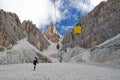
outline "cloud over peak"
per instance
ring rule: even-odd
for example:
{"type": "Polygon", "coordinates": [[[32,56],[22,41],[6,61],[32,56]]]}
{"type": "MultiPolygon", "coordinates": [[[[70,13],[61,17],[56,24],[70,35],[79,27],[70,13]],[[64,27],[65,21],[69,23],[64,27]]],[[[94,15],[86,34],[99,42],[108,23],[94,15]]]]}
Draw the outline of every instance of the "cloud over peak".
{"type": "MultiPolygon", "coordinates": [[[[61,23],[59,24],[60,25],[56,24],[57,27],[62,27],[58,29],[61,29],[59,30],[64,29],[65,29],[66,32],[66,29],[71,26],[72,27],[82,15],[84,15],[90,11],[97,5],[102,1],[108,1],[106,0],[0,0],[0,9],[4,9],[3,10],[12,12],[17,14],[19,17],[21,21],[27,20],[31,20],[34,24],[36,24],[37,27],[44,30],[45,26],[51,23],[55,24],[56,23],[61,23]],[[67,26],[64,28],[63,27],[63,26],[67,26]],[[55,6],[54,4],[55,2],[55,6]],[[69,21],[69,25],[68,23],[69,21]]],[[[63,30],[61,30],[63,31],[65,31],[63,30]]]]}
{"type": "MultiPolygon", "coordinates": [[[[55,18],[54,7],[53,3],[49,0],[0,0],[0,9],[3,9],[7,11],[14,12],[18,15],[21,21],[25,20],[29,20],[28,19],[33,21],[33,24],[34,22],[37,26],[37,27],[48,24],[52,21],[55,22],[55,18]]],[[[56,9],[56,13],[59,14],[61,13],[59,11],[57,7],[56,9]]],[[[57,16],[59,16],[58,14],[57,16]]]]}

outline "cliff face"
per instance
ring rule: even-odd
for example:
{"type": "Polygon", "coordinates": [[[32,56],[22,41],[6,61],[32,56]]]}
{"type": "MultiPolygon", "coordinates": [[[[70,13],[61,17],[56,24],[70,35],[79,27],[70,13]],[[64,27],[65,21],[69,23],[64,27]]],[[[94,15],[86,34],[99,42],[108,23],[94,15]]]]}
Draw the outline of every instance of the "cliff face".
{"type": "Polygon", "coordinates": [[[12,47],[12,45],[16,44],[17,41],[22,39],[26,37],[28,38],[28,41],[38,49],[41,51],[44,49],[46,49],[48,45],[50,45],[48,41],[44,38],[43,34],[41,33],[39,29],[37,29],[35,25],[31,22],[28,20],[29,21],[24,21],[21,25],[21,23],[18,17],[15,13],[6,12],[2,10],[0,10],[0,45],[6,47],[10,47],[8,46],[12,47]]]}
{"type": "Polygon", "coordinates": [[[49,45],[50,45],[48,41],[45,39],[43,35],[37,27],[36,29],[35,23],[34,25],[31,21],[27,20],[29,21],[24,21],[22,24],[23,29],[27,32],[28,36],[28,41],[38,49],[41,51],[43,51],[44,48],[45,50],[48,46],[49,45]]]}
{"type": "Polygon", "coordinates": [[[0,45],[7,47],[11,45],[14,45],[16,42],[17,41],[21,39],[26,37],[28,35],[24,32],[23,31],[23,30],[21,26],[21,23],[18,17],[15,13],[5,12],[2,10],[0,10],[0,45]]]}
{"type": "Polygon", "coordinates": [[[82,17],[81,20],[77,23],[81,23],[83,27],[83,29],[80,35],[76,35],[72,30],[72,32],[68,32],[65,36],[63,40],[64,45],[65,44],[69,43],[69,41],[67,37],[70,36],[73,38],[71,42],[72,42],[72,44],[76,43],[76,41],[78,45],[84,47],[89,48],[99,44],[105,41],[106,40],[111,38],[115,36],[120,33],[120,7],[119,9],[120,0],[109,0],[106,2],[102,2],[97,6],[96,6],[94,10],[89,13],[88,14],[88,15],[82,17]]]}
{"type": "Polygon", "coordinates": [[[97,46],[92,49],[91,48],[90,56],[91,57],[89,57],[91,61],[99,63],[109,64],[113,66],[117,66],[115,65],[120,66],[120,34],[118,34],[118,35],[112,38],[97,46]]]}
{"type": "Polygon", "coordinates": [[[48,26],[48,29],[44,31],[44,35],[51,41],[57,43],[59,41],[60,35],[56,29],[56,27],[52,24],[48,26]]]}

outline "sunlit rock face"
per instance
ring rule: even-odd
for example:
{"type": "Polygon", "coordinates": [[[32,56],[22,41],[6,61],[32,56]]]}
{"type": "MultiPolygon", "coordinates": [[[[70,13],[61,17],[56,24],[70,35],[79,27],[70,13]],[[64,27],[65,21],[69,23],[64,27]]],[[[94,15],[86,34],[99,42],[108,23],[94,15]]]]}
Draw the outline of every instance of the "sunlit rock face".
{"type": "Polygon", "coordinates": [[[30,20],[26,21],[23,21],[22,26],[23,29],[27,32],[28,36],[28,41],[38,49],[41,51],[44,51],[42,50],[47,49],[48,45],[50,45],[48,41],[46,40],[41,32],[36,26],[37,25],[33,24],[30,20]]]}
{"type": "Polygon", "coordinates": [[[56,43],[59,42],[60,35],[56,29],[56,27],[52,24],[51,23],[48,27],[48,29],[44,31],[44,35],[51,41],[56,43]]]}
{"type": "Polygon", "coordinates": [[[17,44],[16,43],[17,41],[22,39],[26,37],[28,35],[24,32],[23,31],[23,30],[21,26],[21,23],[18,17],[15,13],[6,12],[2,10],[0,10],[0,45],[7,47],[11,45],[17,44]]]}
{"type": "Polygon", "coordinates": [[[63,44],[67,44],[71,42],[72,44],[76,44],[77,42],[77,45],[87,48],[90,48],[103,42],[106,40],[111,38],[115,36],[120,33],[120,10],[119,6],[120,2],[119,0],[109,0],[106,2],[102,2],[97,6],[89,13],[85,16],[82,17],[80,21],[77,22],[80,23],[81,23],[83,28],[81,33],[78,35],[74,34],[73,30],[72,32],[69,31],[65,36],[63,40],[63,44]],[[72,39],[70,40],[69,41],[71,35],[72,39]]]}
{"type": "Polygon", "coordinates": [[[50,45],[48,41],[46,40],[41,32],[35,25],[36,24],[33,24],[30,20],[26,21],[26,20],[21,23],[18,16],[14,13],[8,12],[6,12],[2,10],[0,10],[0,45],[6,47],[11,47],[16,44],[18,43],[16,42],[24,38],[28,38],[28,41],[38,49],[41,51],[42,51],[48,47],[48,45],[50,45]]]}

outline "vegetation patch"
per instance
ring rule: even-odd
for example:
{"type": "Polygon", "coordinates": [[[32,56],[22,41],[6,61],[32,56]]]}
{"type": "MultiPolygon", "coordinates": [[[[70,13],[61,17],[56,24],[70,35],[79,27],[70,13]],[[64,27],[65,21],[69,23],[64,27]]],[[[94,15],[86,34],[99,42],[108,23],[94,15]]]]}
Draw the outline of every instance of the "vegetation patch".
{"type": "Polygon", "coordinates": [[[44,56],[39,53],[36,53],[40,62],[43,63],[52,63],[52,61],[48,59],[48,58],[44,56]]]}
{"type": "Polygon", "coordinates": [[[0,46],[0,52],[1,52],[5,50],[4,47],[0,46]]]}

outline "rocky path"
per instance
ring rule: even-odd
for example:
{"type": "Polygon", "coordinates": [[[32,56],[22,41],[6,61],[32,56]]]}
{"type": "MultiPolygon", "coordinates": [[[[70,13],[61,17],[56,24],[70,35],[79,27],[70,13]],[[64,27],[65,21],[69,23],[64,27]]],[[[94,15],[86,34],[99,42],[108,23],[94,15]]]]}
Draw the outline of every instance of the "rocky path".
{"type": "Polygon", "coordinates": [[[108,68],[101,67],[93,65],[82,64],[78,64],[62,63],[41,63],[37,65],[37,67],[36,71],[33,71],[33,65],[31,64],[21,64],[5,65],[1,65],[0,68],[0,80],[120,80],[120,69],[108,68]]]}

